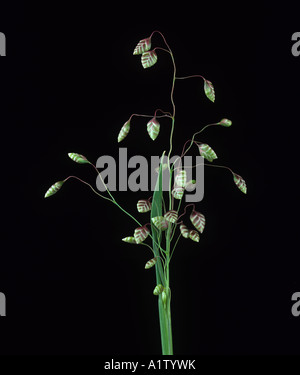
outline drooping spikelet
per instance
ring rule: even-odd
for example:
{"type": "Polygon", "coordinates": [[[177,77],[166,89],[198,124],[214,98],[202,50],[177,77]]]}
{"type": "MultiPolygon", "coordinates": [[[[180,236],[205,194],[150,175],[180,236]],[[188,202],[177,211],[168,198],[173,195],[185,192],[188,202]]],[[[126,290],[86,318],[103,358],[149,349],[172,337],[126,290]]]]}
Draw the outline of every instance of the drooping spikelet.
{"type": "Polygon", "coordinates": [[[130,130],[130,120],[128,120],[122,127],[118,135],[118,142],[121,142],[128,134],[130,130]]]}
{"type": "Polygon", "coordinates": [[[145,213],[151,210],[151,202],[148,200],[139,200],[137,203],[137,208],[138,212],[143,213],[145,213]]]}
{"type": "Polygon", "coordinates": [[[162,293],[164,289],[163,285],[159,284],[154,288],[153,293],[154,295],[158,295],[162,293]]]}
{"type": "Polygon", "coordinates": [[[163,231],[167,229],[169,224],[167,220],[162,216],[156,216],[151,219],[156,228],[160,230],[161,231],[163,231]]]}
{"type": "Polygon", "coordinates": [[[180,187],[185,187],[187,182],[187,175],[185,170],[180,170],[176,175],[175,180],[175,184],[180,187]]]}
{"type": "Polygon", "coordinates": [[[139,227],[135,229],[134,233],[134,237],[137,244],[138,244],[144,241],[148,236],[150,232],[148,228],[145,226],[141,227],[139,227]]]}
{"type": "Polygon", "coordinates": [[[174,188],[172,191],[172,194],[175,199],[180,199],[178,200],[182,199],[184,192],[184,188],[179,186],[175,187],[174,188]]]}
{"type": "Polygon", "coordinates": [[[190,219],[192,223],[195,227],[196,229],[200,231],[200,233],[204,233],[203,232],[205,225],[206,220],[204,215],[194,210],[193,210],[190,216],[190,219]]]}
{"type": "Polygon", "coordinates": [[[137,243],[134,237],[131,236],[127,237],[126,237],[121,240],[127,243],[133,244],[137,244],[137,243]]]}
{"type": "Polygon", "coordinates": [[[174,210],[171,210],[165,213],[164,218],[168,221],[172,223],[176,223],[176,222],[178,218],[178,212],[174,210]]]}
{"type": "Polygon", "coordinates": [[[154,266],[157,262],[157,258],[155,258],[157,257],[153,258],[148,261],[147,262],[145,265],[145,269],[149,269],[154,266]]]}
{"type": "Polygon", "coordinates": [[[46,198],[57,193],[61,188],[64,182],[65,181],[59,181],[57,182],[50,187],[45,194],[44,198],[45,197],[46,198]]]}
{"type": "Polygon", "coordinates": [[[244,179],[240,176],[234,173],[233,175],[235,184],[236,184],[239,189],[245,194],[247,193],[247,187],[244,179]]]}
{"type": "Polygon", "coordinates": [[[189,238],[196,242],[199,242],[200,238],[200,237],[197,231],[193,230],[192,229],[189,233],[189,238]]]}
{"type": "Polygon", "coordinates": [[[68,155],[71,159],[77,163],[82,164],[89,163],[89,162],[86,157],[80,154],[74,153],[68,153],[68,155]]]}
{"type": "Polygon", "coordinates": [[[180,230],[183,237],[185,238],[189,238],[189,231],[190,233],[189,229],[185,226],[187,225],[181,224],[180,226],[180,230]]]}
{"type": "Polygon", "coordinates": [[[141,40],[140,40],[136,46],[134,50],[133,55],[138,55],[142,54],[147,51],[150,50],[151,46],[151,38],[146,38],[141,40]]]}
{"type": "Polygon", "coordinates": [[[156,118],[154,116],[147,124],[147,131],[151,139],[154,141],[157,137],[159,133],[160,129],[160,125],[156,118]]]}

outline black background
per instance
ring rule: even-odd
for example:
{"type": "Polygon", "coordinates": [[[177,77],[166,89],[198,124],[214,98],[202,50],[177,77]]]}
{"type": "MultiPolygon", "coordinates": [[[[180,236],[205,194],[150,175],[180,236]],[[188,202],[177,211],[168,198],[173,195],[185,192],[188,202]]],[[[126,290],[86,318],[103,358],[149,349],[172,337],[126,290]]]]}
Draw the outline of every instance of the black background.
{"type": "MultiPolygon", "coordinates": [[[[1,353],[14,354],[160,354],[160,343],[157,300],[152,294],[155,283],[154,270],[144,271],[144,265],[151,255],[147,249],[128,245],[120,240],[132,233],[136,225],[114,207],[96,196],[85,186],[74,180],[66,183],[58,194],[46,200],[42,197],[52,183],[74,174],[94,184],[96,176],[92,168],[72,162],[67,156],[68,152],[81,153],[94,163],[102,155],[118,156],[117,134],[132,113],[153,113],[156,107],[171,111],[170,94],[172,66],[169,56],[158,50],[158,62],[152,69],[143,70],[139,57],[131,55],[135,45],[154,30],[163,32],[175,56],[178,76],[201,74],[214,84],[217,99],[213,104],[203,94],[203,83],[199,79],[176,82],[174,98],[176,103],[176,127],[174,137],[174,154],[179,153],[184,142],[205,124],[227,117],[234,121],[231,128],[209,128],[200,139],[217,151],[219,164],[228,165],[246,180],[248,189],[246,197],[236,188],[228,171],[206,167],[204,200],[195,206],[206,216],[207,224],[199,244],[181,241],[171,263],[172,315],[174,354],[299,354],[300,319],[291,315],[292,293],[300,291],[298,231],[298,188],[297,143],[299,120],[300,59],[291,55],[291,37],[300,27],[295,3],[278,6],[261,2],[259,6],[240,4],[158,3],[122,5],[116,2],[99,6],[85,2],[65,6],[51,3],[40,5],[19,2],[10,7],[2,6],[0,29],[7,37],[7,58],[1,60],[0,77],[2,148],[2,235],[0,257],[0,289],[7,297],[7,317],[0,319],[1,335],[1,353]]],[[[161,132],[154,144],[147,135],[143,118],[133,120],[130,134],[120,146],[128,148],[128,155],[159,155],[168,148],[169,122],[161,120],[161,132]]],[[[134,215],[137,200],[147,198],[149,194],[116,192],[117,201],[134,215]]],[[[154,46],[164,46],[157,33],[152,40],[154,46]]]]}

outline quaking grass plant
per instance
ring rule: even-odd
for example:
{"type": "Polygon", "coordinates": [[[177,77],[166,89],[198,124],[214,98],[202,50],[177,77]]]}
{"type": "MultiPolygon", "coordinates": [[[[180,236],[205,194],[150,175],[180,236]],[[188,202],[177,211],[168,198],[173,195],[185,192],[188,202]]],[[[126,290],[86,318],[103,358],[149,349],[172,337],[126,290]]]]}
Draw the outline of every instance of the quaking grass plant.
{"type": "Polygon", "coordinates": [[[70,179],[76,179],[90,187],[95,194],[115,205],[133,220],[137,225],[132,236],[124,237],[123,241],[129,244],[147,246],[154,256],[145,264],[145,269],[149,269],[155,266],[156,282],[153,292],[158,298],[158,305],[161,337],[162,355],[173,354],[172,328],[171,321],[171,295],[169,267],[171,259],[178,242],[181,238],[198,242],[205,226],[205,215],[195,210],[195,204],[189,204],[184,207],[183,213],[179,215],[180,208],[186,188],[196,184],[195,180],[187,181],[187,172],[182,166],[182,160],[192,146],[196,146],[201,157],[209,162],[203,164],[228,169],[232,173],[234,183],[245,195],[247,190],[245,181],[241,176],[233,172],[230,168],[212,163],[218,157],[213,149],[208,145],[196,139],[203,130],[211,126],[231,127],[232,123],[229,119],[224,118],[220,121],[206,125],[184,144],[181,155],[174,163],[170,163],[172,152],[176,110],[174,98],[175,81],[193,78],[201,78],[204,83],[204,93],[210,101],[215,102],[215,92],[212,83],[200,75],[195,75],[180,77],[176,76],[176,66],[174,56],[163,34],[159,31],[153,31],[149,37],[139,41],[133,52],[134,55],[141,55],[142,66],[146,69],[152,67],[157,61],[157,50],[169,54],[173,65],[173,71],[170,98],[172,108],[171,112],[157,109],[153,115],[137,114],[132,114],[122,127],[118,135],[118,142],[123,141],[130,131],[132,119],[136,117],[151,118],[146,125],[148,134],[153,142],[158,137],[160,130],[159,118],[169,118],[171,123],[169,150],[166,156],[166,150],[161,157],[155,189],[152,198],[137,201],[137,211],[143,214],[150,213],[150,223],[143,224],[118,203],[105,183],[100,173],[94,164],[89,161],[85,156],[77,153],[69,153],[68,156],[77,163],[91,165],[97,172],[107,194],[102,195],[89,184],[76,176],[70,176],[63,180],[57,182],[50,187],[44,197],[49,197],[59,191],[64,183],[70,179]],[[156,33],[160,35],[165,47],[156,47],[151,50],[151,38],[156,33]],[[168,170],[169,187],[165,200],[163,186],[163,170],[168,170]],[[190,210],[188,227],[187,223],[188,210],[190,210]],[[146,243],[146,239],[150,239],[151,243],[146,243]],[[166,159],[166,163],[162,162],[166,159]]]}

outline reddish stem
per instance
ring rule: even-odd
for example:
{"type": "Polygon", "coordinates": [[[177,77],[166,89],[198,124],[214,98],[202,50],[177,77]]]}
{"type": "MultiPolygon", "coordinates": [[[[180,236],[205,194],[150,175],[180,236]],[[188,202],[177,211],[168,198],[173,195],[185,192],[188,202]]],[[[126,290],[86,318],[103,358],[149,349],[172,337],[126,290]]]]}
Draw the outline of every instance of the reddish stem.
{"type": "Polygon", "coordinates": [[[187,207],[192,206],[193,206],[193,210],[195,210],[195,205],[193,204],[190,204],[186,205],[184,209],[184,213],[179,216],[177,220],[178,221],[180,217],[184,216],[186,213],[186,211],[187,207]]]}

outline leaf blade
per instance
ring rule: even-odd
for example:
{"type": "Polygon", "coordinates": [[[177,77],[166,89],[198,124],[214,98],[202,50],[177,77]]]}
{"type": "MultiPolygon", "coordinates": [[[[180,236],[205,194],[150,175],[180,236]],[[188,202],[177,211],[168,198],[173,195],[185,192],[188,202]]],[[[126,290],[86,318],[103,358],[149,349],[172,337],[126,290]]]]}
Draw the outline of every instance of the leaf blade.
{"type": "Polygon", "coordinates": [[[158,260],[155,266],[156,274],[156,281],[158,285],[164,282],[163,278],[163,274],[162,263],[160,257],[159,249],[161,238],[160,240],[159,234],[152,221],[152,217],[153,218],[157,216],[162,216],[162,176],[163,164],[162,162],[164,157],[165,151],[161,158],[161,163],[159,168],[157,180],[152,200],[152,205],[150,217],[151,217],[151,230],[152,234],[153,246],[152,246],[155,257],[158,257],[158,260]]]}

